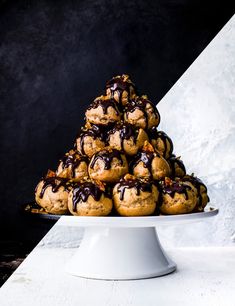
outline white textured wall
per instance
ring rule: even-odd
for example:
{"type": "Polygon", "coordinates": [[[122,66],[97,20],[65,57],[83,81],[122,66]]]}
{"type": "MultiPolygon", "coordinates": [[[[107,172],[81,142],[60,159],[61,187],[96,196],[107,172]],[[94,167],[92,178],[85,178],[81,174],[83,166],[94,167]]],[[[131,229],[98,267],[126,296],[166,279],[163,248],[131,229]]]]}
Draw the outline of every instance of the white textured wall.
{"type": "Polygon", "coordinates": [[[213,220],[209,220],[204,223],[165,228],[159,231],[165,244],[177,246],[186,245],[228,245],[235,242],[235,15],[231,19],[160,102],[158,106],[162,121],[160,127],[172,138],[176,154],[181,156],[189,173],[193,172],[201,178],[207,184],[212,205],[219,207],[221,213],[213,220]]]}

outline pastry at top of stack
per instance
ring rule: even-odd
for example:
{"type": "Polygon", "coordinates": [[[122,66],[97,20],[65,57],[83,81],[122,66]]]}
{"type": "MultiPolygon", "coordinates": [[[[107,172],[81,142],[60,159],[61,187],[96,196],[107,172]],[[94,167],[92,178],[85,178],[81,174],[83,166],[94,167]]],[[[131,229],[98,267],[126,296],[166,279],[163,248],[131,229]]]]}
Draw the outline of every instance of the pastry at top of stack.
{"type": "Polygon", "coordinates": [[[155,105],[144,95],[137,94],[136,87],[127,74],[112,78],[106,84],[106,89],[104,94],[94,99],[85,112],[85,124],[81,128],[78,134],[74,145],[74,149],[69,151],[60,161],[56,172],[51,172],[38,183],[35,195],[37,203],[44,208],[47,212],[61,214],[69,212],[75,215],[107,215],[111,212],[126,216],[147,215],[159,212],[167,214],[187,213],[193,211],[202,211],[209,200],[206,187],[198,178],[186,175],[186,169],[181,159],[173,154],[173,142],[167,134],[157,129],[160,122],[160,115],[155,105]]]}
{"type": "Polygon", "coordinates": [[[114,77],[106,83],[106,95],[110,98],[112,98],[117,102],[123,105],[129,104],[127,103],[136,96],[136,89],[134,84],[130,79],[128,75],[122,74],[124,75],[114,77]]]}

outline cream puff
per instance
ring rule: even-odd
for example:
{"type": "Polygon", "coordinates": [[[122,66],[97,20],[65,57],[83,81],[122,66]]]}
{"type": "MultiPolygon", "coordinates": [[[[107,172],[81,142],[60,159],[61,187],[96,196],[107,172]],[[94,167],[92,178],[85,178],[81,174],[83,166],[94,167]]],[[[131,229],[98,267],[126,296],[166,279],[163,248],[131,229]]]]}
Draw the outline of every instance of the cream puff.
{"type": "Polygon", "coordinates": [[[70,182],[63,178],[57,177],[53,171],[49,171],[45,178],[40,181],[35,190],[35,199],[37,204],[43,208],[44,208],[46,212],[53,214],[59,214],[59,215],[68,213],[68,194],[72,187],[70,182]]]}
{"type": "Polygon", "coordinates": [[[94,180],[98,180],[103,182],[114,183],[118,181],[121,177],[127,173],[128,173],[128,164],[125,156],[121,151],[108,147],[106,147],[106,148],[94,154],[90,162],[88,170],[90,178],[94,180]]]}
{"type": "Polygon", "coordinates": [[[69,152],[65,154],[65,156],[61,159],[58,167],[56,172],[56,176],[76,181],[82,180],[83,178],[88,176],[88,159],[87,157],[82,155],[78,152],[74,150],[70,150],[69,152]]]}
{"type": "Polygon", "coordinates": [[[78,216],[104,216],[108,215],[111,211],[113,206],[111,194],[110,196],[105,190],[105,186],[99,182],[84,181],[76,184],[69,194],[68,199],[68,207],[71,214],[78,216]]]}
{"type": "Polygon", "coordinates": [[[148,136],[146,132],[141,128],[135,128],[135,127],[131,125],[126,123],[125,124],[119,123],[121,124],[118,124],[112,129],[108,132],[108,140],[109,146],[118,150],[122,150],[123,151],[128,155],[135,155],[138,151],[143,145],[146,140],[148,140],[148,136]]]}
{"type": "Polygon", "coordinates": [[[185,175],[182,179],[183,182],[187,184],[187,183],[192,184],[195,188],[197,192],[197,203],[195,208],[194,211],[199,212],[205,211],[204,210],[204,209],[209,201],[210,201],[209,197],[207,193],[207,188],[205,184],[197,177],[193,174],[191,175],[185,175]]]}
{"type": "Polygon", "coordinates": [[[140,96],[142,97],[137,97],[132,100],[129,104],[127,104],[124,110],[124,121],[142,129],[149,129],[154,126],[158,126],[160,122],[160,115],[157,109],[153,104],[153,103],[148,100],[147,96],[140,96]]]}
{"type": "Polygon", "coordinates": [[[148,130],[149,140],[152,145],[153,145],[154,149],[158,151],[165,159],[169,158],[172,154],[173,150],[173,143],[169,136],[165,133],[162,131],[158,131],[156,126],[155,126],[148,130]]]}
{"type": "Polygon", "coordinates": [[[120,110],[117,103],[114,99],[111,99],[106,96],[100,96],[95,99],[86,110],[85,115],[86,121],[92,124],[101,125],[105,125],[114,123],[121,120],[121,115],[120,110]]]}
{"type": "Polygon", "coordinates": [[[136,95],[135,86],[133,82],[130,79],[128,75],[122,74],[124,75],[114,77],[106,83],[106,94],[109,98],[113,98],[114,99],[119,103],[123,105],[126,105],[129,101],[129,100],[134,98],[136,95]]]}
{"type": "Polygon", "coordinates": [[[75,143],[75,147],[82,155],[86,155],[90,158],[93,154],[100,150],[104,148],[106,144],[105,141],[106,135],[104,130],[105,129],[100,126],[96,125],[86,125],[85,128],[82,128],[78,135],[75,143]],[[86,127],[89,126],[89,128],[86,127]]]}
{"type": "Polygon", "coordinates": [[[113,193],[113,201],[115,209],[119,215],[126,216],[144,216],[153,214],[156,208],[156,204],[158,199],[159,192],[156,186],[148,181],[144,181],[137,178],[127,173],[124,178],[120,179],[120,181],[114,186],[113,193]]]}
{"type": "Polygon", "coordinates": [[[136,177],[145,179],[147,178],[157,180],[159,180],[165,177],[170,175],[170,169],[169,165],[165,159],[157,152],[155,151],[153,147],[149,142],[145,141],[145,143],[142,149],[131,162],[130,165],[130,169],[131,167],[133,173],[136,177]]]}
{"type": "Polygon", "coordinates": [[[179,179],[176,181],[170,179],[170,178],[166,178],[159,182],[159,186],[160,196],[159,195],[160,203],[160,212],[164,214],[174,215],[179,214],[183,214],[192,212],[195,208],[197,204],[197,194],[195,189],[192,185],[188,184],[183,181],[179,179]]]}
{"type": "Polygon", "coordinates": [[[183,162],[180,158],[180,157],[181,156],[177,157],[173,154],[167,159],[167,161],[170,166],[171,170],[171,177],[173,178],[177,177],[181,178],[185,176],[186,174],[186,170],[183,162]]]}

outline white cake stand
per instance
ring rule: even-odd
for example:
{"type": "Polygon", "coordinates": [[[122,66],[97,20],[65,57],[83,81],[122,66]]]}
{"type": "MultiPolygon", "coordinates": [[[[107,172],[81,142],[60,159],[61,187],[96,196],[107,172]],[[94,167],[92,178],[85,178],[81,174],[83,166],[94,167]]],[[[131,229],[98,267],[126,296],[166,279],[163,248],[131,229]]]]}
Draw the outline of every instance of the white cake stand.
{"type": "Polygon", "coordinates": [[[66,267],[67,272],[76,276],[96,279],[113,280],[129,280],[155,277],[165,275],[175,271],[176,265],[166,254],[159,241],[155,226],[166,224],[177,224],[197,222],[206,218],[214,216],[218,213],[218,209],[209,210],[204,212],[181,215],[167,216],[126,217],[90,217],[62,216],[59,221],[59,225],[67,225],[81,227],[85,227],[85,233],[82,241],[78,249],[73,257],[68,263],[66,267]]]}

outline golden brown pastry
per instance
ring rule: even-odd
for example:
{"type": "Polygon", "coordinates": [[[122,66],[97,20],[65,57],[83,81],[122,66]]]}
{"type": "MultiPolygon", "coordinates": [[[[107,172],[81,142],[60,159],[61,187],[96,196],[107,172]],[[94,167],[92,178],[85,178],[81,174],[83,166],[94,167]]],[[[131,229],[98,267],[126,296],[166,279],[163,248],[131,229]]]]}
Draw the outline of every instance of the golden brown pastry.
{"type": "Polygon", "coordinates": [[[104,130],[105,129],[100,126],[96,125],[92,125],[87,129],[86,127],[82,129],[81,130],[78,135],[76,141],[75,146],[79,152],[83,155],[88,155],[86,156],[90,157],[95,153],[101,149],[105,148],[105,141],[106,135],[104,130]]]}
{"type": "Polygon", "coordinates": [[[165,159],[169,158],[172,154],[173,150],[173,143],[169,136],[165,133],[162,131],[158,131],[156,126],[153,126],[148,132],[150,143],[153,145],[154,149],[158,151],[165,159]]]}
{"type": "Polygon", "coordinates": [[[166,180],[160,181],[159,185],[160,193],[160,209],[161,213],[170,215],[190,213],[194,210],[197,204],[197,194],[195,189],[192,185],[188,184],[181,180],[174,181],[169,178],[164,178],[166,180]]]}
{"type": "Polygon", "coordinates": [[[125,156],[121,151],[108,147],[94,154],[90,162],[88,171],[90,176],[93,180],[98,180],[104,182],[114,183],[116,182],[124,175],[128,172],[128,164],[125,156]]]}
{"type": "Polygon", "coordinates": [[[181,156],[177,157],[173,154],[167,159],[168,164],[170,165],[171,171],[171,177],[174,179],[176,177],[182,178],[183,177],[186,175],[186,170],[183,162],[180,158],[180,157],[181,156]]]}
{"type": "Polygon", "coordinates": [[[118,182],[115,186],[113,190],[113,198],[114,206],[116,210],[120,215],[125,216],[144,216],[153,214],[155,210],[156,206],[156,201],[157,203],[159,193],[157,187],[151,183],[147,181],[142,181],[131,175],[128,174],[118,182]]]}
{"type": "Polygon", "coordinates": [[[119,123],[121,124],[118,124],[112,129],[108,132],[108,139],[109,145],[113,148],[124,151],[127,155],[135,155],[138,151],[143,145],[146,139],[147,140],[148,140],[148,136],[146,132],[141,128],[136,128],[133,126],[129,124],[125,124],[119,123]]]}
{"type": "Polygon", "coordinates": [[[64,178],[56,177],[54,171],[49,171],[46,177],[41,180],[37,186],[35,190],[35,199],[38,205],[45,209],[46,212],[53,214],[64,214],[68,213],[68,195],[71,188],[72,188],[70,182],[64,178]]]}
{"type": "Polygon", "coordinates": [[[196,212],[200,212],[204,211],[204,209],[209,201],[210,201],[209,197],[207,193],[207,188],[205,184],[197,177],[193,174],[191,175],[185,175],[182,179],[183,182],[185,182],[185,184],[192,184],[195,188],[197,192],[197,202],[196,206],[194,210],[196,212]]]}
{"type": "Polygon", "coordinates": [[[106,192],[104,185],[99,182],[83,181],[85,182],[80,182],[70,191],[68,199],[68,207],[71,214],[79,216],[104,216],[108,215],[111,211],[113,206],[112,201],[111,195],[106,192]]]}
{"type": "Polygon", "coordinates": [[[98,125],[105,125],[117,122],[121,119],[121,114],[117,103],[114,99],[110,99],[106,96],[100,96],[95,99],[90,105],[87,109],[85,115],[87,122],[98,125]]]}
{"type": "Polygon", "coordinates": [[[148,178],[156,180],[159,180],[165,177],[170,175],[170,168],[167,162],[158,152],[154,151],[153,147],[152,146],[149,142],[145,141],[145,143],[142,149],[133,160],[130,165],[134,175],[139,178],[148,178]]]}
{"type": "Polygon", "coordinates": [[[83,178],[88,176],[88,159],[87,157],[82,155],[78,152],[74,150],[70,150],[60,161],[56,174],[59,177],[70,179],[77,181],[82,180],[83,178]]]}
{"type": "Polygon", "coordinates": [[[140,96],[142,97],[137,97],[132,100],[129,104],[127,104],[124,110],[124,120],[129,123],[137,127],[143,128],[144,129],[149,129],[154,126],[158,126],[160,122],[160,115],[157,109],[153,104],[153,103],[148,100],[147,96],[140,96]]]}
{"type": "Polygon", "coordinates": [[[129,101],[129,100],[134,98],[136,95],[135,90],[135,86],[131,80],[130,79],[128,75],[122,74],[124,75],[114,77],[106,83],[106,94],[109,98],[113,98],[114,99],[119,103],[123,105],[126,105],[129,101]]]}

